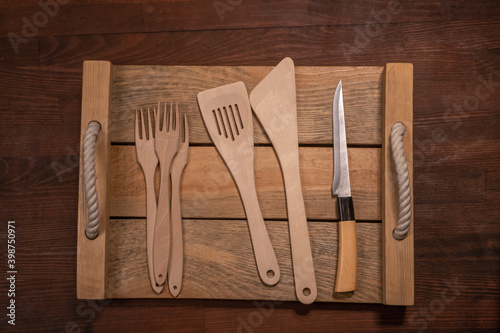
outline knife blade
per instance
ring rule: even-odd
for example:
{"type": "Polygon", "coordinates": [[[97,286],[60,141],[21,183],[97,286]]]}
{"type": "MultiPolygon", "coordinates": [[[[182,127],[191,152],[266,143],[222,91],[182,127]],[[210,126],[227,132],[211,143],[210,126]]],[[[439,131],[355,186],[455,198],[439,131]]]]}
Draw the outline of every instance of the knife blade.
{"type": "Polygon", "coordinates": [[[357,250],[356,227],[349,175],[348,156],[346,138],[342,84],[341,80],[336,89],[333,102],[333,136],[334,158],[334,175],[332,185],[332,194],[338,197],[339,220],[338,227],[338,258],[335,288],[335,292],[347,292],[354,291],[356,287],[357,273],[357,250]]]}

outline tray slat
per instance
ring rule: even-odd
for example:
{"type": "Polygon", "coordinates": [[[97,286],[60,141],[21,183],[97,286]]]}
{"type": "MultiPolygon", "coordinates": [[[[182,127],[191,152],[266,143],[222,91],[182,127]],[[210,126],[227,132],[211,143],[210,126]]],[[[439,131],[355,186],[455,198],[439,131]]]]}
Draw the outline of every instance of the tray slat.
{"type": "MultiPolygon", "coordinates": [[[[183,285],[179,298],[224,299],[286,300],[291,301],[296,300],[293,279],[287,221],[265,221],[279,263],[281,274],[280,282],[275,287],[268,287],[261,282],[257,272],[246,220],[183,220],[183,226],[185,245],[185,267],[183,285]]],[[[382,303],[381,238],[381,223],[357,223],[359,254],[358,289],[353,293],[334,294],[333,290],[337,260],[337,223],[319,222],[312,221],[308,223],[318,290],[318,302],[349,302],[382,303]]],[[[114,298],[172,298],[168,292],[162,292],[159,296],[152,292],[147,275],[145,232],[145,219],[138,220],[112,220],[110,224],[110,233],[109,246],[113,249],[109,257],[108,273],[109,277],[108,296],[114,298]]]]}
{"type": "MultiPolygon", "coordinates": [[[[196,97],[198,92],[243,80],[249,92],[271,71],[272,67],[261,67],[241,66],[235,67],[221,66],[115,66],[114,77],[111,134],[111,142],[130,143],[134,141],[133,125],[135,109],[155,106],[159,100],[173,100],[179,103],[180,110],[188,114],[191,144],[205,144],[211,142],[200,114],[196,97]]],[[[348,143],[366,145],[374,144],[381,145],[382,141],[381,129],[382,115],[382,83],[383,67],[296,67],[297,105],[299,144],[332,144],[332,106],[333,94],[339,79],[343,81],[346,116],[346,133],[348,143]]],[[[254,142],[258,144],[270,143],[260,124],[254,116],[254,142]]]]}
{"type": "Polygon", "coordinates": [[[82,113],[80,149],[82,157],[80,161],[79,188],[78,231],[77,260],[77,297],[87,299],[99,299],[106,298],[107,278],[106,269],[107,229],[110,207],[109,203],[110,157],[110,139],[108,127],[110,118],[110,112],[113,66],[108,62],[102,61],[84,62],[83,72],[82,113]],[[88,221],[88,210],[85,198],[85,189],[83,179],[83,140],[88,123],[93,120],[98,121],[101,125],[101,130],[96,143],[95,149],[96,175],[99,179],[96,183],[96,189],[100,207],[100,217],[99,236],[93,240],[89,240],[85,235],[85,231],[88,221]]]}
{"type": "Polygon", "coordinates": [[[384,280],[384,304],[391,305],[413,305],[414,299],[414,235],[413,231],[414,221],[414,213],[411,217],[410,230],[406,238],[400,241],[393,238],[392,233],[397,224],[399,212],[399,196],[397,182],[390,144],[390,135],[393,124],[399,121],[405,125],[406,131],[403,141],[408,168],[410,181],[412,212],[414,212],[413,199],[413,64],[395,64],[387,64],[385,78],[384,137],[383,178],[383,224],[384,230],[383,234],[384,280]]]}
{"type": "MultiPolygon", "coordinates": [[[[235,184],[227,168],[214,147],[190,147],[188,164],[182,178],[182,217],[187,218],[218,218],[240,219],[245,218],[244,209],[235,184]]],[[[338,219],[336,199],[331,193],[331,185],[333,177],[333,163],[332,148],[309,147],[300,149],[301,179],[308,219],[327,220],[338,219]]],[[[144,177],[136,160],[135,146],[113,146],[111,152],[111,168],[113,172],[110,185],[111,199],[111,216],[145,217],[145,186],[144,177]]],[[[351,170],[351,177],[356,215],[359,220],[381,221],[381,148],[349,148],[349,163],[351,170]]],[[[283,181],[277,158],[271,147],[255,147],[255,177],[259,201],[264,218],[271,219],[287,219],[283,181]]]]}

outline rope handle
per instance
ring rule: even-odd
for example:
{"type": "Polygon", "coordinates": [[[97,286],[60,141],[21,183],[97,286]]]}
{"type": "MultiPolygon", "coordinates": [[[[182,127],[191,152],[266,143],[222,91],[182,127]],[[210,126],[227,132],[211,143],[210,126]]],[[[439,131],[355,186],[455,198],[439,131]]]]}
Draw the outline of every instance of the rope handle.
{"type": "Polygon", "coordinates": [[[99,205],[96,187],[95,151],[95,147],[97,139],[97,135],[99,134],[101,127],[100,123],[96,121],[90,121],[85,133],[83,147],[83,170],[85,190],[88,212],[88,224],[85,233],[87,237],[92,240],[98,236],[99,232],[99,218],[100,216],[99,205]]]}
{"type": "Polygon", "coordinates": [[[411,217],[412,213],[411,208],[411,194],[409,172],[404,150],[403,137],[406,131],[406,128],[404,124],[400,122],[393,123],[391,130],[391,137],[390,137],[392,153],[398,180],[399,196],[399,216],[396,228],[393,231],[393,237],[397,240],[403,240],[407,235],[410,229],[411,217]]]}

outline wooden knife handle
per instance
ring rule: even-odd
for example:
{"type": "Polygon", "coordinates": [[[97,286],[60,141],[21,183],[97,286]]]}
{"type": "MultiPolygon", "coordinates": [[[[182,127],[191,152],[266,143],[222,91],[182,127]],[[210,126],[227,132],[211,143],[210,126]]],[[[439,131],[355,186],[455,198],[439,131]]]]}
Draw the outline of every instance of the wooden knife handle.
{"type": "Polygon", "coordinates": [[[338,248],[338,261],[335,288],[335,292],[350,292],[356,290],[357,270],[357,248],[356,225],[351,197],[344,198],[338,197],[340,222],[338,224],[338,237],[339,241],[338,248]]]}

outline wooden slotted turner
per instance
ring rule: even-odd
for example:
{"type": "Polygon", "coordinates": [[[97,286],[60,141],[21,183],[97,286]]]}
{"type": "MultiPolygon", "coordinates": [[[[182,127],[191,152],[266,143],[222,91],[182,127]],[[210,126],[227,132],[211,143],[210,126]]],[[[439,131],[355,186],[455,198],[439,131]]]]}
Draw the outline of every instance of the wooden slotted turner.
{"type": "Polygon", "coordinates": [[[254,149],[253,140],[253,130],[252,115],[247,90],[243,82],[239,82],[202,92],[198,93],[198,101],[202,116],[208,131],[216,147],[231,173],[238,188],[246,214],[259,276],[266,285],[274,285],[280,280],[280,272],[278,264],[262,215],[258,201],[255,185],[253,153],[254,149]]]}
{"type": "Polygon", "coordinates": [[[299,165],[296,96],[294,64],[290,58],[284,58],[254,89],[250,95],[250,102],[255,113],[270,139],[278,157],[283,175],[285,187],[293,268],[296,294],[299,301],[306,304],[313,303],[317,296],[317,290],[311,249],[301,185],[299,165]]]}

